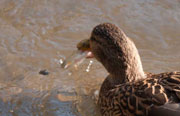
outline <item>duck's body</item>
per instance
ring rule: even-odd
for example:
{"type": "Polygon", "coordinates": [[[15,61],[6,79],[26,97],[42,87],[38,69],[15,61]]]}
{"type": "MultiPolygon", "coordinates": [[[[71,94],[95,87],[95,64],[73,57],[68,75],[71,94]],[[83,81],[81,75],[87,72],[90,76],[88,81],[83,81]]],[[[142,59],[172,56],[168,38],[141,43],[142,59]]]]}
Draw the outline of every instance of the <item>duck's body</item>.
{"type": "MultiPolygon", "coordinates": [[[[153,116],[158,116],[157,114],[152,111],[155,110],[156,112],[156,108],[161,107],[163,108],[163,105],[168,104],[178,105],[180,102],[180,72],[172,72],[170,73],[164,73],[151,75],[151,74],[147,75],[147,78],[136,82],[129,82],[117,85],[112,86],[111,82],[109,82],[106,77],[106,79],[101,87],[99,99],[98,103],[99,103],[102,115],[103,116],[142,116],[149,115],[153,114],[153,116]],[[110,88],[107,87],[112,87],[110,88]]],[[[180,111],[177,111],[180,109],[180,105],[169,109],[169,112],[173,112],[172,111],[176,112],[176,116],[180,115],[180,111]]],[[[171,114],[167,116],[174,116],[171,114]]],[[[168,108],[166,108],[167,112],[168,108]]],[[[163,113],[162,111],[161,114],[163,113]]]]}
{"type": "Polygon", "coordinates": [[[109,75],[104,81],[101,87],[98,103],[99,104],[102,116],[140,116],[151,115],[155,116],[157,111],[159,116],[165,112],[160,109],[165,107],[170,110],[166,114],[171,111],[176,114],[180,116],[180,104],[180,87],[180,72],[176,72],[156,74],[144,73],[139,54],[132,40],[127,37],[121,29],[114,25],[109,23],[105,23],[97,26],[93,29],[90,40],[90,48],[95,58],[100,62],[101,62],[106,69],[109,73],[109,75]],[[176,107],[169,107],[168,104],[178,105],[179,109],[176,107]]]}

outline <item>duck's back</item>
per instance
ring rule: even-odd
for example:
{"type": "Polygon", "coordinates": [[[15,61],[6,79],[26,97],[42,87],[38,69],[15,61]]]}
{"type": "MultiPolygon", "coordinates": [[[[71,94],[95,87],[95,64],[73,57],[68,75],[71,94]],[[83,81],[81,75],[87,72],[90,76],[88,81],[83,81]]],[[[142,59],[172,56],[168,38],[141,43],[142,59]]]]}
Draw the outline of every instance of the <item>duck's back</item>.
{"type": "Polygon", "coordinates": [[[180,104],[179,106],[180,100],[180,72],[172,72],[170,73],[164,73],[153,75],[148,75],[148,77],[144,80],[136,82],[131,83],[127,83],[116,86],[115,88],[108,91],[107,93],[103,94],[100,93],[99,102],[100,107],[102,115],[105,116],[139,116],[152,115],[154,116],[166,114],[166,116],[169,114],[172,116],[180,115],[180,104]]]}

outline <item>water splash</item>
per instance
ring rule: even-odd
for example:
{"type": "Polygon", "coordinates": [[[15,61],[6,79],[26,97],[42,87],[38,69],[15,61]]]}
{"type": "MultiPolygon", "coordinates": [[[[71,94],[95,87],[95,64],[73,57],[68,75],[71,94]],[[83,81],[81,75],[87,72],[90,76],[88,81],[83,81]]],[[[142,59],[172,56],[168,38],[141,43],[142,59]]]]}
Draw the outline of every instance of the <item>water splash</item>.
{"type": "Polygon", "coordinates": [[[78,51],[73,52],[70,56],[65,59],[61,59],[59,60],[59,64],[60,64],[62,68],[67,69],[71,67],[74,67],[76,70],[78,67],[85,59],[87,52],[83,52],[78,50],[78,51]]]}
{"type": "Polygon", "coordinates": [[[91,67],[93,63],[93,61],[91,59],[86,69],[86,72],[89,72],[91,67]]]}

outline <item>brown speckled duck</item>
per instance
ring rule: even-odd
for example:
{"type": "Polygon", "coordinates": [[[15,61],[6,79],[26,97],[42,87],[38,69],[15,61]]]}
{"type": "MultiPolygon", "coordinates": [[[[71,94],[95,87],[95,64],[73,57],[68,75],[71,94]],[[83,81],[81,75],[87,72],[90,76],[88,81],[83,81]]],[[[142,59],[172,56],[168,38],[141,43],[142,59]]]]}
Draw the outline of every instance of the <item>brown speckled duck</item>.
{"type": "Polygon", "coordinates": [[[98,102],[102,116],[157,116],[161,115],[168,116],[180,116],[180,72],[173,72],[157,74],[146,73],[144,72],[138,51],[135,45],[131,39],[126,36],[122,30],[113,24],[108,23],[104,23],[95,27],[92,32],[90,39],[85,41],[81,42],[77,45],[78,49],[86,51],[90,50],[95,58],[100,62],[101,62],[106,69],[109,73],[109,74],[102,84],[100,91],[98,102]]]}

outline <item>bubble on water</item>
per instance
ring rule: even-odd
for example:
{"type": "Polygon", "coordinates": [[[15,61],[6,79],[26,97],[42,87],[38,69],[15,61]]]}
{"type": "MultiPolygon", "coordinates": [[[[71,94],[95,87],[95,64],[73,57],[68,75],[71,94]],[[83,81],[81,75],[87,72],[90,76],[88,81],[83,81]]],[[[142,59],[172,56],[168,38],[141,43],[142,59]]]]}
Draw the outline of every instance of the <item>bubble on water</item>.
{"type": "Polygon", "coordinates": [[[68,75],[71,76],[72,74],[72,72],[68,72],[68,75]]]}
{"type": "Polygon", "coordinates": [[[63,64],[64,60],[63,62],[63,59],[60,59],[59,62],[61,64],[63,64]]]}
{"type": "Polygon", "coordinates": [[[95,96],[98,96],[99,94],[99,90],[96,90],[94,93],[95,96]]]}
{"type": "Polygon", "coordinates": [[[13,110],[9,110],[10,113],[13,113],[15,111],[13,110]]]}
{"type": "Polygon", "coordinates": [[[66,69],[69,65],[71,62],[66,63],[66,61],[62,59],[59,60],[59,64],[60,64],[62,68],[66,69]]]}

